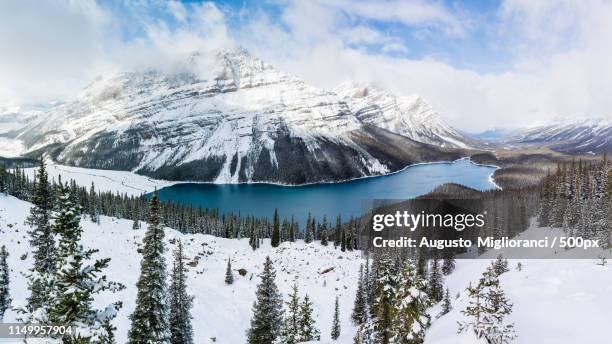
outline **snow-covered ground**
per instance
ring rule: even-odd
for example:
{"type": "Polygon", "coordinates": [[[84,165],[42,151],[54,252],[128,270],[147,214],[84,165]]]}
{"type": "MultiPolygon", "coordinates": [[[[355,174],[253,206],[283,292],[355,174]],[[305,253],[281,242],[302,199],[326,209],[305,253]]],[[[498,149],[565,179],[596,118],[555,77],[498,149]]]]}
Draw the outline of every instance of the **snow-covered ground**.
{"type": "MultiPolygon", "coordinates": [[[[249,327],[258,276],[267,255],[273,259],[277,273],[276,282],[286,299],[292,284],[298,282],[301,294],[308,293],[314,303],[317,325],[322,333],[321,343],[352,344],[355,328],[350,321],[359,266],[363,261],[358,251],[342,254],[332,246],[324,247],[317,243],[307,245],[302,242],[286,243],[277,248],[272,248],[267,240],[255,253],[248,245],[248,239],[232,240],[203,235],[185,235],[168,228],[166,235],[167,248],[173,249],[172,239],[181,239],[190,260],[201,254],[201,259],[196,267],[189,267],[189,293],[195,296],[192,312],[196,343],[224,343],[238,344],[245,343],[245,331],[249,327]],[[330,335],[335,295],[339,295],[342,333],[337,342],[331,342],[330,335]],[[230,286],[223,284],[227,258],[231,259],[234,270],[244,268],[249,272],[244,277],[235,272],[235,283],[230,286]],[[331,267],[335,269],[325,274],[319,272],[331,267]]],[[[514,305],[510,320],[514,322],[518,337],[515,343],[561,344],[565,343],[598,344],[607,342],[612,305],[612,267],[596,265],[596,261],[567,259],[547,260],[510,260],[511,270],[500,277],[501,285],[514,305]],[[520,261],[523,266],[522,271],[516,271],[515,266],[520,261]]],[[[137,252],[145,230],[131,230],[131,221],[102,217],[100,226],[83,219],[85,246],[100,248],[99,256],[112,258],[108,273],[110,279],[124,283],[128,287],[112,297],[125,303],[116,320],[118,343],[124,343],[129,326],[128,317],[134,307],[136,291],[135,286],[139,273],[140,256],[137,252]]],[[[11,291],[15,303],[23,302],[28,293],[22,273],[31,265],[31,253],[24,261],[20,257],[29,252],[27,227],[24,223],[31,204],[0,194],[0,245],[6,245],[10,253],[11,291]]],[[[426,344],[479,343],[471,333],[457,334],[457,321],[464,320],[461,312],[469,302],[465,290],[470,281],[477,281],[491,260],[485,259],[472,260],[458,260],[455,272],[446,278],[445,285],[450,289],[453,309],[450,313],[434,321],[426,336],[426,344]]],[[[14,321],[15,313],[9,310],[4,321],[14,321]]],[[[440,305],[435,305],[430,313],[439,314],[440,305]]],[[[171,263],[171,250],[167,251],[167,263],[171,263]]],[[[571,250],[559,254],[572,254],[571,250]]]]}
{"type": "MultiPolygon", "coordinates": [[[[202,255],[198,267],[189,267],[188,278],[188,292],[195,297],[192,311],[195,343],[213,343],[213,338],[219,343],[237,344],[246,342],[246,330],[249,328],[258,277],[266,256],[272,257],[277,273],[276,282],[286,299],[293,283],[298,283],[302,298],[306,292],[313,302],[317,324],[322,334],[322,343],[329,343],[335,296],[339,295],[342,335],[336,343],[351,343],[355,330],[350,320],[359,266],[362,261],[359,252],[348,252],[343,254],[332,246],[324,247],[317,243],[307,245],[302,242],[286,243],[274,249],[266,239],[261,248],[253,252],[246,239],[226,239],[205,235],[184,235],[171,229],[166,230],[167,263],[170,267],[173,245],[169,241],[177,237],[183,242],[186,255],[192,260],[196,255],[202,255]],[[235,283],[229,286],[224,283],[225,272],[228,257],[232,259],[233,270],[244,268],[249,272],[243,277],[234,271],[235,283]],[[334,267],[331,272],[320,274],[323,270],[334,267]]],[[[135,285],[139,275],[140,255],[136,251],[146,230],[131,230],[131,221],[101,216],[100,226],[87,220],[81,221],[84,228],[83,242],[86,246],[100,248],[99,256],[112,258],[108,271],[109,279],[125,284],[127,288],[114,296],[113,300],[121,299],[124,304],[115,322],[118,343],[125,343],[130,323],[128,319],[135,305],[136,290],[135,285]]],[[[31,263],[31,253],[24,261],[19,257],[29,252],[27,226],[23,224],[30,207],[30,203],[0,194],[0,245],[6,245],[10,253],[9,264],[11,271],[11,296],[18,304],[28,296],[26,282],[21,273],[27,270],[31,263]]],[[[16,314],[10,310],[5,316],[5,322],[13,322],[16,314]]]]}
{"type": "MultiPolygon", "coordinates": [[[[508,259],[510,271],[500,275],[500,284],[513,304],[513,310],[508,319],[515,324],[515,329],[518,335],[514,343],[519,344],[549,344],[570,343],[593,344],[607,343],[609,338],[609,324],[612,314],[612,265],[601,266],[599,261],[591,259],[571,259],[584,256],[584,251],[579,249],[565,250],[544,249],[540,248],[536,251],[521,249],[521,255],[551,259],[508,259]],[[523,265],[521,271],[517,271],[516,267],[519,262],[523,265]]],[[[474,286],[491,261],[487,259],[469,260],[457,260],[455,272],[445,278],[445,286],[449,288],[453,307],[451,312],[434,321],[426,336],[426,343],[470,344],[487,342],[476,340],[471,333],[457,334],[457,322],[466,320],[461,312],[468,304],[469,298],[465,290],[471,281],[474,286]]],[[[564,235],[561,229],[539,228],[533,226],[516,237],[522,239],[534,239],[546,236],[551,237],[564,235]]],[[[515,249],[507,249],[500,251],[507,256],[520,256],[515,249]]],[[[432,308],[431,315],[440,314],[441,303],[432,308]]],[[[495,257],[499,252],[488,251],[483,257],[495,257]]],[[[600,255],[609,257],[612,252],[608,251],[600,255]]],[[[593,255],[595,250],[588,254],[593,255]]]]}
{"type": "MultiPolygon", "coordinates": [[[[154,179],[131,172],[127,171],[105,170],[81,168],[56,164],[47,159],[47,167],[49,180],[57,180],[60,174],[63,181],[74,180],[79,186],[83,186],[89,188],[92,182],[94,183],[97,191],[108,191],[137,196],[174,184],[174,182],[154,179]]],[[[38,167],[23,169],[29,178],[33,179],[38,167]]]]}

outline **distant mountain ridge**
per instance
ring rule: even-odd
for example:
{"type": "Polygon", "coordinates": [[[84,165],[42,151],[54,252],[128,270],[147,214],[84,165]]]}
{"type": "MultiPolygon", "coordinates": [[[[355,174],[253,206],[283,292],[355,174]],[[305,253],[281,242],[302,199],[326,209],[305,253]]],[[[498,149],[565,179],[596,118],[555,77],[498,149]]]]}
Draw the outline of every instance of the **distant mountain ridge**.
{"type": "MultiPolygon", "coordinates": [[[[322,90],[309,85],[297,78],[279,71],[242,49],[218,53],[206,67],[206,77],[188,71],[174,72],[151,71],[122,73],[99,78],[83,90],[76,100],[53,107],[12,131],[10,136],[23,144],[27,154],[34,155],[46,152],[60,163],[83,167],[128,170],[158,178],[226,183],[251,182],[273,182],[291,184],[344,180],[363,176],[378,175],[398,170],[410,163],[458,158],[469,145],[469,140],[444,122],[426,102],[417,96],[399,97],[372,87],[357,87],[344,84],[334,91],[322,90]]],[[[189,63],[199,63],[197,54],[192,56],[189,63]]]]}
{"type": "Polygon", "coordinates": [[[554,124],[539,126],[527,129],[520,133],[507,139],[506,141],[512,143],[533,144],[537,143],[550,144],[553,149],[564,152],[573,153],[601,153],[612,152],[612,118],[599,118],[597,119],[569,120],[561,120],[554,124]]]}

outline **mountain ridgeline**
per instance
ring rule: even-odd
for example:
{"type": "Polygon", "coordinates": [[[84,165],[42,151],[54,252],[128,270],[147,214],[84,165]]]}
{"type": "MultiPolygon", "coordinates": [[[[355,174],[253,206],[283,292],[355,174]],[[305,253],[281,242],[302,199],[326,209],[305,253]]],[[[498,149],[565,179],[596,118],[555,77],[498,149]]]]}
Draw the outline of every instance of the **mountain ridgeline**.
{"type": "Polygon", "coordinates": [[[455,159],[466,154],[471,141],[445,123],[431,107],[418,96],[400,97],[368,85],[343,84],[331,92],[310,86],[299,79],[279,71],[241,49],[217,53],[214,57],[192,56],[184,70],[169,72],[157,70],[124,73],[99,78],[83,90],[76,100],[52,107],[11,132],[12,138],[21,141],[27,155],[36,156],[46,152],[59,163],[89,168],[127,170],[157,178],[172,180],[208,181],[221,183],[268,182],[295,184],[346,180],[363,176],[380,175],[398,170],[412,163],[455,159]],[[207,70],[198,74],[192,70],[207,70]]]}

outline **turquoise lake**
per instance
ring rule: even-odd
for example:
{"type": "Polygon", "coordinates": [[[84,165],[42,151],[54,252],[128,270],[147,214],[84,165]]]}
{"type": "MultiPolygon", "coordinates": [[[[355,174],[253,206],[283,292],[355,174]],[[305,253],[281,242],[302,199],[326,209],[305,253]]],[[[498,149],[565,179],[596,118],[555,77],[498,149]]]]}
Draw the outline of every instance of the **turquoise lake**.
{"type": "Polygon", "coordinates": [[[158,194],[161,200],[177,202],[188,205],[217,208],[222,212],[239,212],[243,215],[272,216],[274,209],[278,207],[280,218],[294,216],[303,225],[309,210],[319,222],[325,213],[332,221],[339,212],[345,218],[362,214],[373,199],[393,199],[404,200],[424,194],[445,183],[456,183],[480,190],[496,189],[490,178],[496,167],[473,164],[469,159],[460,159],[453,162],[423,164],[410,166],[399,172],[383,176],[365,178],[339,183],[327,183],[298,186],[285,186],[263,183],[249,184],[182,183],[159,189],[158,194]]]}

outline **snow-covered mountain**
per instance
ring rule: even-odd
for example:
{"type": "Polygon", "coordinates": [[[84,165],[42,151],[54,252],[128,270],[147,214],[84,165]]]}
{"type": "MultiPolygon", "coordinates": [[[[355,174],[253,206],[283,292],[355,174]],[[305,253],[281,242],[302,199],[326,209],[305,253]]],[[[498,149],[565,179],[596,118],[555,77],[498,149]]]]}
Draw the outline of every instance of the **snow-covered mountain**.
{"type": "Polygon", "coordinates": [[[612,152],[612,118],[603,118],[601,119],[593,119],[574,121],[560,121],[555,124],[540,126],[528,129],[516,136],[510,139],[511,142],[524,143],[552,143],[555,150],[574,153],[597,153],[612,152]]]}
{"type": "Polygon", "coordinates": [[[407,96],[397,96],[390,92],[370,85],[361,85],[348,82],[341,85],[334,91],[345,100],[351,111],[361,122],[370,124],[418,141],[439,146],[461,147],[466,148],[469,139],[444,122],[440,116],[424,99],[417,95],[407,96]]]}
{"type": "Polygon", "coordinates": [[[83,91],[75,101],[57,106],[23,127],[17,136],[28,153],[37,154],[44,150],[61,163],[83,167],[127,170],[164,179],[227,182],[265,181],[296,184],[312,182],[341,180],[396,171],[411,163],[454,158],[460,155],[457,150],[449,151],[448,147],[465,148],[463,138],[443,121],[424,101],[416,97],[396,97],[386,92],[368,88],[362,97],[344,87],[334,92],[315,88],[294,77],[281,72],[241,49],[217,53],[213,58],[193,54],[187,66],[171,71],[151,70],[144,72],[133,72],[98,78],[83,91]]]}

